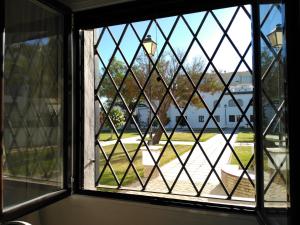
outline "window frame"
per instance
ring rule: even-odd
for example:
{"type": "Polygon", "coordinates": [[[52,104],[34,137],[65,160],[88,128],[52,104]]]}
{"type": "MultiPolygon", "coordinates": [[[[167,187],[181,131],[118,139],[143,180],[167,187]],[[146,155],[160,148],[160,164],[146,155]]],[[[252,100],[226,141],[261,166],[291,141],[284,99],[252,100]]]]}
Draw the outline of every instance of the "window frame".
{"type": "MultiPolygon", "coordinates": [[[[285,5],[285,13],[284,11],[286,28],[285,32],[286,48],[285,56],[286,64],[287,84],[287,96],[289,103],[297,102],[298,96],[297,90],[299,89],[298,84],[295,80],[294,71],[297,71],[299,63],[299,57],[294,57],[300,50],[300,45],[296,43],[299,41],[300,23],[300,2],[298,1],[286,0],[285,5]]],[[[290,159],[290,192],[291,196],[290,201],[291,204],[289,212],[290,212],[289,217],[290,224],[297,224],[299,219],[299,214],[300,202],[295,199],[299,199],[299,195],[300,185],[297,181],[298,173],[300,166],[297,160],[300,156],[300,154],[297,150],[297,139],[299,139],[298,134],[299,115],[300,113],[299,107],[294,107],[290,104],[288,106],[289,113],[288,118],[288,122],[292,121],[294,122],[288,124],[289,142],[288,140],[290,159]]]]}
{"type": "MultiPolygon", "coordinates": [[[[62,97],[64,105],[63,106],[63,159],[63,186],[61,190],[49,193],[43,195],[13,206],[4,208],[3,203],[3,193],[2,170],[2,166],[1,166],[0,173],[1,178],[0,183],[0,208],[0,221],[7,221],[18,218],[64,198],[71,195],[70,175],[71,167],[70,161],[71,155],[71,139],[69,135],[71,131],[70,125],[72,121],[71,118],[71,109],[70,111],[71,103],[67,100],[72,96],[68,84],[71,77],[70,68],[70,62],[69,58],[70,54],[71,15],[71,10],[63,4],[57,2],[52,0],[30,0],[34,3],[54,11],[62,15],[63,19],[63,28],[62,61],[63,59],[62,66],[62,82],[63,92],[62,97]]],[[[1,13],[0,20],[1,36],[0,34],[1,66],[0,74],[1,76],[1,83],[0,108],[1,112],[0,117],[0,124],[1,134],[4,127],[4,94],[2,90],[5,85],[4,82],[4,59],[3,55],[4,51],[4,39],[2,34],[5,30],[5,1],[1,1],[0,6],[1,13]]],[[[1,151],[2,153],[3,139],[1,135],[1,151]]],[[[2,156],[1,158],[1,165],[2,165],[2,156]]]]}
{"type": "Polygon", "coordinates": [[[119,24],[157,18],[161,17],[172,16],[179,14],[203,11],[248,4],[257,4],[256,1],[242,1],[228,0],[220,2],[214,1],[204,3],[200,5],[195,2],[188,2],[178,0],[163,2],[154,0],[156,4],[152,1],[140,3],[136,2],[131,2],[118,4],[111,6],[106,6],[96,9],[75,12],[74,17],[74,42],[77,43],[75,51],[80,53],[76,57],[77,70],[75,76],[82,79],[76,81],[78,86],[74,87],[82,92],[76,92],[77,105],[76,108],[76,116],[75,121],[79,121],[81,130],[76,130],[76,145],[79,149],[76,151],[75,160],[75,165],[80,165],[73,169],[76,171],[74,179],[74,193],[79,194],[124,200],[143,202],[161,205],[180,206],[205,209],[213,209],[231,212],[237,212],[243,214],[255,214],[257,206],[249,206],[231,205],[216,203],[188,201],[168,198],[139,195],[88,190],[83,189],[83,150],[84,118],[80,117],[84,112],[84,103],[83,98],[84,94],[83,79],[84,63],[83,54],[84,39],[82,30],[87,29],[93,29],[97,27],[117,25],[119,24]]]}
{"type": "MultiPolygon", "coordinates": [[[[66,146],[64,154],[66,161],[71,160],[74,162],[72,166],[65,164],[65,171],[67,171],[64,178],[66,190],[56,196],[50,195],[29,202],[30,207],[23,205],[6,212],[1,212],[1,221],[6,219],[13,218],[17,215],[21,216],[34,210],[70,195],[71,189],[76,194],[113,198],[130,201],[146,202],[160,205],[181,206],[232,212],[240,214],[255,214],[260,215],[264,214],[264,209],[262,205],[263,197],[261,193],[257,197],[260,201],[255,208],[251,208],[218,204],[188,202],[176,201],[172,199],[152,198],[141,196],[136,196],[117,193],[108,193],[82,190],[82,159],[83,131],[82,126],[84,122],[84,118],[82,118],[83,104],[82,67],[81,37],[80,29],[85,29],[122,23],[130,21],[135,21],[163,16],[170,16],[177,13],[184,13],[228,7],[235,5],[251,4],[254,12],[253,16],[257,22],[259,19],[259,3],[270,3],[270,1],[241,0],[207,1],[200,4],[196,1],[188,3],[182,0],[166,1],[160,1],[154,0],[150,1],[122,3],[111,6],[107,6],[95,9],[76,12],[72,14],[71,10],[56,1],[50,0],[36,0],[53,8],[64,14],[65,18],[65,39],[69,45],[64,47],[65,71],[64,75],[69,79],[64,85],[65,90],[64,99],[70,98],[73,100],[65,101],[65,107],[69,108],[65,112],[69,119],[68,128],[64,131],[64,135],[69,139],[65,143],[66,146]],[[71,72],[73,78],[68,78],[71,72]],[[68,62],[68,56],[72,57],[68,62]],[[74,183],[71,182],[74,176],[74,183]],[[71,22],[73,17],[75,22],[71,22]],[[67,84],[70,82],[71,86],[67,84]]],[[[293,34],[299,34],[300,28],[300,20],[299,16],[300,2],[292,0],[286,0],[285,14],[286,20],[286,37],[287,45],[285,55],[289,60],[287,61],[288,101],[293,102],[297,102],[297,82],[293,82],[294,80],[293,71],[297,71],[297,66],[299,62],[297,57],[293,57],[295,53],[300,52],[300,45],[298,44],[299,36],[293,34]]],[[[289,120],[294,122],[288,125],[289,137],[291,190],[291,217],[294,222],[298,221],[297,208],[299,208],[299,193],[300,185],[296,182],[299,169],[299,164],[296,160],[299,154],[297,141],[297,137],[299,117],[299,109],[289,104],[289,120]]],[[[253,29],[254,33],[252,37],[254,42],[254,48],[256,53],[253,57],[256,72],[259,71],[259,24],[253,23],[253,29]]],[[[4,27],[4,1],[0,1],[0,29],[2,34],[4,27]]],[[[3,88],[3,73],[2,62],[3,42],[1,33],[0,37],[1,63],[1,85],[3,88]]],[[[2,131],[3,114],[2,96],[0,96],[1,105],[0,106],[1,114],[0,127],[2,131]]],[[[258,91],[254,91],[256,101],[255,106],[260,97],[258,91]]],[[[252,115],[259,119],[259,112],[252,115]]],[[[262,156],[259,154],[255,156],[261,160],[262,156]]],[[[257,168],[262,168],[259,162],[257,168]]],[[[255,144],[261,145],[260,141],[255,144]]],[[[261,188],[257,186],[257,191],[261,188]]],[[[2,185],[0,189],[2,192],[2,185]]]]}
{"type": "MultiPolygon", "coordinates": [[[[252,40],[254,52],[253,59],[253,74],[255,74],[254,81],[256,85],[260,82],[260,27],[259,8],[260,4],[275,3],[268,0],[255,1],[255,0],[244,1],[226,0],[221,2],[213,1],[200,3],[199,5],[197,1],[188,3],[180,0],[168,1],[161,2],[154,0],[155,4],[151,1],[147,1],[143,3],[133,2],[123,3],[112,6],[108,6],[74,13],[74,24],[76,32],[82,29],[92,29],[96,27],[109,26],[125,23],[168,16],[172,16],[177,14],[190,13],[200,11],[216,9],[239,5],[251,4],[254,23],[252,23],[252,40]]],[[[221,204],[209,203],[184,202],[179,200],[161,198],[157,197],[153,198],[146,196],[129,195],[120,193],[98,192],[86,190],[82,190],[82,172],[76,175],[75,182],[78,189],[76,193],[80,194],[118,199],[122,199],[134,201],[140,201],[166,205],[195,207],[205,209],[219,209],[222,211],[226,211],[242,213],[256,213],[261,223],[265,224],[264,220],[265,216],[263,185],[263,176],[258,176],[257,179],[260,180],[259,185],[256,185],[256,207],[252,208],[241,206],[235,207],[221,204]]],[[[263,167],[262,138],[258,138],[261,140],[255,142],[256,148],[256,159],[261,163],[256,163],[256,170],[261,172],[263,167]]],[[[256,106],[260,104],[261,92],[259,94],[260,86],[256,86],[254,90],[254,101],[253,105],[256,106]]],[[[255,107],[256,111],[253,115],[259,121],[258,124],[261,124],[261,107],[255,107]]],[[[292,37],[294,32],[292,19],[290,21],[290,27],[286,27],[292,37]]],[[[255,133],[260,135],[262,131],[259,126],[255,126],[255,133]]],[[[291,5],[288,11],[294,11],[293,17],[297,17],[296,10],[291,5]]],[[[296,97],[295,93],[290,94],[291,88],[289,90],[288,100],[296,97]]],[[[79,152],[77,158],[77,163],[83,160],[79,152]]],[[[290,43],[294,43],[298,46],[297,42],[294,38],[290,43]]],[[[294,52],[295,50],[291,48],[289,52],[294,52]]],[[[82,109],[83,105],[77,109],[82,109]]],[[[290,59],[293,55],[290,53],[290,59]]],[[[281,210],[275,210],[276,213],[281,210]]],[[[289,4],[292,5],[292,0],[289,4]]],[[[289,126],[289,131],[292,130],[289,126]]],[[[291,186],[296,185],[291,183],[291,186]]],[[[298,25],[297,29],[300,30],[298,25]]],[[[295,86],[293,90],[296,90],[295,86]]],[[[296,119],[295,115],[293,118],[296,119]]]]}

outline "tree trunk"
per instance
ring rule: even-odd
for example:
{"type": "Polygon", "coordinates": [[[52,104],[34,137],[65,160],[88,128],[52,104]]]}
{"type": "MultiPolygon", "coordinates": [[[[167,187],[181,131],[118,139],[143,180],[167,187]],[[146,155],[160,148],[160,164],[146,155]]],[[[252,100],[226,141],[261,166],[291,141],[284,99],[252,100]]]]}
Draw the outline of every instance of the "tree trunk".
{"type": "MultiPolygon", "coordinates": [[[[158,117],[159,117],[161,121],[163,126],[166,126],[169,121],[167,114],[167,112],[171,104],[172,100],[170,96],[167,96],[161,106],[158,113],[158,117]]],[[[163,133],[163,130],[161,126],[160,125],[154,134],[152,142],[153,145],[159,144],[159,142],[163,133]]]]}

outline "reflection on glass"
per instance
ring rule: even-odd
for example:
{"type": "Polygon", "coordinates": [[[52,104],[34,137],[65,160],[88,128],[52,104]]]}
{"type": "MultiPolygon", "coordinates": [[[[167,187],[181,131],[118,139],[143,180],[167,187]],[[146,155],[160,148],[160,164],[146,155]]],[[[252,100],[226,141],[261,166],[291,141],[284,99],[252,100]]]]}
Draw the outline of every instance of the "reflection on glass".
{"type": "MultiPolygon", "coordinates": [[[[288,150],[287,141],[288,137],[286,124],[287,112],[287,105],[285,93],[285,82],[284,63],[282,55],[283,43],[282,45],[283,31],[283,20],[282,16],[283,4],[264,4],[260,6],[261,22],[261,29],[262,33],[261,40],[262,96],[263,112],[262,110],[263,122],[263,134],[264,138],[263,142],[264,152],[264,196],[266,208],[285,208],[289,207],[289,185],[288,180],[289,175],[288,150]]],[[[279,224],[286,224],[287,220],[281,219],[279,224]]],[[[270,219],[280,216],[278,215],[270,215],[270,219]]]]}
{"type": "Polygon", "coordinates": [[[252,103],[253,91],[251,35],[251,11],[249,5],[183,15],[99,28],[94,30],[97,54],[95,58],[95,93],[96,149],[96,188],[101,191],[113,191],[140,190],[136,194],[146,195],[153,191],[160,196],[175,198],[184,198],[197,201],[230,200],[237,200],[249,205],[254,205],[255,197],[253,114],[253,107],[252,103]],[[150,37],[156,45],[156,51],[150,56],[142,44],[150,37]],[[231,36],[223,38],[226,28],[231,36]]]}
{"type": "Polygon", "coordinates": [[[3,162],[4,198],[4,206],[8,207],[62,188],[63,171],[62,164],[62,119],[63,112],[62,91],[62,27],[63,23],[62,16],[30,1],[23,1],[11,0],[6,2],[6,22],[4,74],[5,78],[5,95],[4,99],[5,117],[4,143],[5,149],[3,162]]]}

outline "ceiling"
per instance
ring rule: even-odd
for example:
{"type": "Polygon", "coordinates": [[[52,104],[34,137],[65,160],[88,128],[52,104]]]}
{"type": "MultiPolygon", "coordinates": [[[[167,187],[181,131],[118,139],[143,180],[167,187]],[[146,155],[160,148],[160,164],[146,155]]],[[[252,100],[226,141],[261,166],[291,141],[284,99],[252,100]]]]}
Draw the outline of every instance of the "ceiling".
{"type": "Polygon", "coordinates": [[[126,2],[132,1],[134,0],[57,0],[70,8],[74,11],[79,11],[87,9],[90,9],[102,6],[112,5],[114,4],[126,2]]]}

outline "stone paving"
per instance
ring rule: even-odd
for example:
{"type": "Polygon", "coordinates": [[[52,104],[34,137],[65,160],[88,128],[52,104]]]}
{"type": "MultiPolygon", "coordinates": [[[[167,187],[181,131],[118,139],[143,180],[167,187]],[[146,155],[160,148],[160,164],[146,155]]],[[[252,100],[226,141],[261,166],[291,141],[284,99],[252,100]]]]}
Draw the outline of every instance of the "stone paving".
{"type": "MultiPolygon", "coordinates": [[[[122,143],[127,144],[134,144],[134,143],[138,144],[141,142],[138,140],[139,136],[133,136],[135,137],[125,138],[121,139],[122,143]]],[[[109,141],[100,141],[101,146],[106,146],[113,145],[115,144],[117,140],[111,140],[109,141]]]]}
{"type": "MultiPolygon", "coordinates": [[[[191,154],[189,159],[186,165],[186,169],[190,175],[190,176],[199,190],[208,175],[211,169],[211,167],[199,146],[196,146],[193,153],[187,152],[180,157],[183,163],[187,158],[189,154],[191,154]]],[[[200,144],[203,150],[207,155],[212,164],[216,161],[225,144],[225,141],[221,134],[217,134],[205,142],[201,142],[200,144]]],[[[186,172],[183,170],[177,181],[172,192],[176,194],[195,195],[196,191],[189,178],[186,172]]],[[[175,159],[160,168],[163,174],[165,179],[169,186],[172,185],[182,167],[178,159],[175,159]]],[[[209,179],[203,191],[203,194],[216,195],[223,195],[225,194],[219,184],[220,183],[216,175],[213,173],[209,179]]],[[[168,190],[162,178],[158,172],[156,172],[157,176],[153,178],[151,178],[147,186],[146,191],[168,192],[168,190]]],[[[221,169],[224,164],[227,164],[231,154],[231,150],[227,146],[216,167],[217,174],[221,177],[221,169]]],[[[236,136],[235,134],[230,141],[231,145],[235,144],[236,136]]],[[[227,139],[230,135],[226,134],[227,139]]],[[[133,184],[134,186],[138,184],[133,184]]]]}
{"type": "MultiPolygon", "coordinates": [[[[217,134],[205,142],[200,142],[202,149],[198,146],[195,147],[186,165],[186,169],[193,180],[197,190],[199,190],[202,186],[211,169],[211,167],[208,162],[202,151],[203,150],[212,164],[216,161],[225,144],[225,141],[221,134],[217,134]]],[[[200,197],[193,197],[197,194],[195,188],[191,183],[187,173],[183,170],[172,190],[172,194],[176,194],[172,198],[178,194],[182,200],[183,198],[189,200],[200,197]]],[[[155,171],[156,176],[152,176],[146,188],[146,192],[133,192],[136,194],[158,196],[164,197],[164,193],[168,194],[168,189],[158,171],[155,171]]],[[[212,197],[221,198],[226,195],[216,175],[212,173],[203,190],[201,196],[209,198],[204,201],[208,201],[212,197]]],[[[286,201],[286,194],[287,192],[286,185],[279,184],[278,182],[274,182],[265,196],[266,201],[271,200],[268,204],[273,206],[277,204],[282,205],[282,201],[286,201]],[[273,201],[279,201],[277,202],[272,202],[273,201]]],[[[161,167],[161,171],[163,175],[170,188],[174,183],[174,181],[182,167],[178,159],[175,159],[161,167]]],[[[227,164],[230,158],[231,152],[230,148],[227,146],[216,167],[216,171],[221,180],[221,169],[223,165],[227,164]]],[[[235,143],[237,135],[235,133],[230,142],[232,147],[237,146],[253,146],[253,143],[235,143]]],[[[122,139],[122,142],[130,144],[135,143],[140,143],[139,136],[122,139]]],[[[171,141],[175,145],[187,145],[189,146],[194,145],[194,142],[176,141],[171,141]]],[[[133,189],[140,190],[140,184],[136,182],[127,187],[133,189]]],[[[116,143],[116,140],[101,142],[102,146],[112,145],[116,143]]],[[[189,151],[179,157],[184,163],[191,151],[189,151]]],[[[118,190],[121,192],[129,193],[132,191],[122,190],[118,190]]],[[[254,199],[248,199],[250,205],[254,199]]],[[[162,145],[166,143],[165,141],[159,141],[162,145]]],[[[266,181],[269,174],[265,173],[266,181]]],[[[224,201],[221,199],[219,200],[213,199],[213,201],[224,201]]],[[[231,134],[224,134],[228,138],[231,134]]],[[[144,182],[147,178],[143,178],[144,182]]]]}

